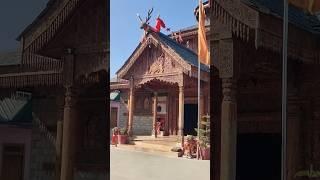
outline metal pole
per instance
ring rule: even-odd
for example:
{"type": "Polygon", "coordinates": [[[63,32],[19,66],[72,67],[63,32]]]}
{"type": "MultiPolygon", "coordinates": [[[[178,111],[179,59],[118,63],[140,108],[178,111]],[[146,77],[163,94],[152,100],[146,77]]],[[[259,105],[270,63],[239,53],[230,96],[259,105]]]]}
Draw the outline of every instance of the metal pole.
{"type": "MultiPolygon", "coordinates": [[[[197,134],[198,144],[199,146],[199,142],[200,138],[199,140],[200,135],[199,137],[200,131],[200,119],[201,121],[200,112],[200,78],[201,80],[200,73],[201,73],[200,68],[200,59],[198,59],[198,130],[197,134]]],[[[199,148],[201,147],[197,146],[197,159],[199,159],[199,148]]]]}
{"type": "Polygon", "coordinates": [[[286,180],[287,172],[286,155],[287,135],[287,55],[288,35],[288,0],[284,0],[284,5],[283,26],[283,52],[282,73],[282,149],[281,174],[282,175],[281,180],[286,180]]]}

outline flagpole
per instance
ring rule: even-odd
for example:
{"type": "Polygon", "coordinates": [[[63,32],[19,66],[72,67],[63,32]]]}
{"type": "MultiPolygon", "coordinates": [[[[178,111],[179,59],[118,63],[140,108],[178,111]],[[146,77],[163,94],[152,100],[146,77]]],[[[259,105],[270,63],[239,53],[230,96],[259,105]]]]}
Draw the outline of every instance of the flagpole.
{"type": "Polygon", "coordinates": [[[288,0],[284,0],[284,5],[283,26],[283,52],[282,73],[282,147],[281,174],[281,180],[286,180],[286,171],[287,167],[286,158],[286,154],[287,134],[287,55],[288,35],[288,0]]]}
{"type": "Polygon", "coordinates": [[[200,32],[199,32],[201,17],[200,12],[201,14],[200,10],[201,11],[202,0],[199,0],[199,11],[198,11],[199,13],[198,18],[199,16],[198,24],[199,22],[198,31],[198,47],[199,45],[198,50],[198,92],[197,90],[198,94],[198,114],[197,114],[198,116],[197,121],[198,119],[197,136],[197,141],[198,139],[197,146],[197,159],[199,159],[199,147],[200,149],[199,145],[200,141],[199,136],[200,132],[199,128],[200,130],[200,56],[199,52],[200,54],[199,47],[200,47],[199,40],[200,32]]]}
{"type": "Polygon", "coordinates": [[[198,141],[197,154],[197,159],[199,159],[199,147],[200,149],[199,145],[200,139],[199,140],[200,134],[199,136],[200,132],[200,119],[201,121],[200,112],[200,78],[201,80],[200,73],[201,73],[200,70],[201,70],[200,67],[200,60],[198,55],[198,128],[197,137],[198,141]]]}

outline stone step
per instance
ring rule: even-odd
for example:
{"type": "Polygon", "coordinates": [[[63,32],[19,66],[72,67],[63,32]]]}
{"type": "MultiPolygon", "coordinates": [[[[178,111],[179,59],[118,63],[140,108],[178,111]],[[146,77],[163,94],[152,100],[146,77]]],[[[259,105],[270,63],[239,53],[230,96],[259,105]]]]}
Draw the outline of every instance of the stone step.
{"type": "Polygon", "coordinates": [[[174,145],[175,144],[171,145],[160,144],[148,143],[140,141],[134,141],[135,146],[144,148],[156,150],[157,151],[170,152],[171,150],[174,145]]]}
{"type": "Polygon", "coordinates": [[[145,146],[140,146],[128,144],[118,144],[117,147],[116,147],[112,145],[111,148],[116,148],[126,150],[133,151],[144,152],[159,155],[167,157],[178,158],[178,154],[169,150],[170,151],[165,151],[162,149],[152,148],[145,146]]]}

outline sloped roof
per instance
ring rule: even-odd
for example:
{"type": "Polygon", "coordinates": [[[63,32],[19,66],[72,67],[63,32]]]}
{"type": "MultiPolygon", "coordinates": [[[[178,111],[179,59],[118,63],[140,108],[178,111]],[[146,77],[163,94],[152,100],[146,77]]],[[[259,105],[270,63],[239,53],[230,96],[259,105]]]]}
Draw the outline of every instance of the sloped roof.
{"type": "MultiPolygon", "coordinates": [[[[193,66],[198,67],[198,55],[188,48],[178,43],[174,40],[172,39],[168,36],[160,32],[157,34],[163,43],[170,47],[171,48],[181,57],[188,63],[192,65],[193,66]]],[[[203,71],[209,72],[210,71],[209,67],[201,63],[200,68],[203,71]]]]}
{"type": "Polygon", "coordinates": [[[0,51],[0,66],[16,65],[20,64],[21,60],[21,53],[16,51],[11,51],[13,52],[3,52],[1,53],[0,51]]]}
{"type": "Polygon", "coordinates": [[[32,120],[32,108],[30,98],[31,100],[31,95],[28,95],[28,97],[16,96],[2,98],[0,101],[0,124],[13,124],[18,125],[27,124],[31,124],[32,120]]]}
{"type": "Polygon", "coordinates": [[[116,102],[120,101],[120,91],[114,91],[110,93],[110,100],[112,101],[116,101],[116,102]]]}
{"type": "MultiPolygon", "coordinates": [[[[302,29],[312,33],[315,34],[320,34],[320,20],[315,16],[305,12],[298,8],[293,6],[289,6],[288,18],[290,23],[302,29]]],[[[277,0],[242,0],[244,3],[262,13],[267,14],[268,14],[281,18],[283,17],[283,1],[277,0]]]]}
{"type": "MultiPolygon", "coordinates": [[[[159,40],[159,42],[169,47],[186,62],[191,65],[195,67],[198,67],[198,57],[196,53],[184,46],[178,43],[174,40],[169,37],[169,36],[164,34],[160,32],[151,32],[147,35],[150,36],[155,36],[155,38],[159,40]]],[[[116,72],[118,74],[129,62],[131,58],[141,46],[142,45],[141,41],[134,51],[126,61],[122,67],[116,72]]],[[[210,71],[209,67],[203,64],[201,64],[200,68],[201,70],[206,72],[210,72],[210,71]]]]}

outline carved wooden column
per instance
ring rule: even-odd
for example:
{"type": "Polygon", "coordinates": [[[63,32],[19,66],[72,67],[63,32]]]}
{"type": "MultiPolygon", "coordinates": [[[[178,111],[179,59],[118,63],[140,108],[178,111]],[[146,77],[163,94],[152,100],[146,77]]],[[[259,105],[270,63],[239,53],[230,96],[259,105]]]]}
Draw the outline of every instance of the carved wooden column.
{"type": "Polygon", "coordinates": [[[73,88],[74,80],[74,57],[72,49],[68,48],[64,57],[63,56],[64,63],[64,67],[63,72],[65,92],[63,118],[62,136],[61,165],[61,176],[60,180],[68,180],[73,179],[73,173],[75,158],[75,138],[77,135],[75,129],[76,120],[75,113],[75,105],[76,101],[74,87],[73,88]]]}
{"type": "Polygon", "coordinates": [[[181,144],[183,147],[184,139],[184,88],[183,86],[179,86],[179,107],[178,124],[178,135],[181,136],[181,143],[183,144],[181,144]]]}
{"type": "Polygon", "coordinates": [[[134,84],[133,79],[131,76],[130,85],[129,100],[129,109],[128,124],[128,135],[131,136],[132,134],[132,127],[134,115],[134,96],[135,98],[134,91],[134,84]]]}
{"type": "Polygon", "coordinates": [[[56,180],[60,180],[61,170],[61,154],[62,142],[63,126],[62,121],[59,120],[57,123],[57,127],[56,144],[56,180]]]}
{"type": "Polygon", "coordinates": [[[236,174],[236,155],[237,133],[237,104],[235,95],[236,91],[236,81],[231,78],[226,78],[228,79],[223,79],[222,83],[223,93],[222,109],[221,116],[221,180],[235,180],[236,174]]]}
{"type": "Polygon", "coordinates": [[[69,87],[66,87],[65,98],[64,114],[63,125],[63,129],[62,152],[61,173],[61,180],[68,180],[73,179],[73,172],[75,157],[75,139],[76,135],[75,128],[76,121],[75,112],[75,94],[73,88],[69,87]]]}
{"type": "Polygon", "coordinates": [[[156,92],[154,92],[153,103],[153,133],[156,138],[157,138],[157,130],[156,126],[157,122],[157,111],[158,97],[158,93],[156,92]]]}
{"type": "Polygon", "coordinates": [[[237,134],[237,109],[236,92],[236,88],[238,72],[238,68],[239,56],[233,54],[240,51],[234,51],[235,46],[236,47],[232,38],[232,33],[225,29],[223,30],[226,32],[221,32],[220,36],[224,39],[220,39],[216,45],[218,46],[218,56],[219,76],[222,80],[222,92],[221,115],[221,121],[220,130],[221,140],[220,144],[221,148],[220,155],[220,180],[235,180],[236,176],[236,156],[237,134]]]}
{"type": "Polygon", "coordinates": [[[300,119],[301,115],[300,112],[300,107],[299,103],[300,103],[297,93],[289,93],[288,96],[288,111],[287,132],[287,166],[288,164],[287,171],[288,175],[287,173],[288,180],[293,180],[296,173],[304,167],[298,167],[302,165],[300,150],[301,145],[300,141],[301,135],[300,125],[301,127],[300,119]]]}

